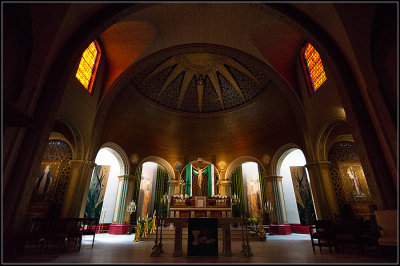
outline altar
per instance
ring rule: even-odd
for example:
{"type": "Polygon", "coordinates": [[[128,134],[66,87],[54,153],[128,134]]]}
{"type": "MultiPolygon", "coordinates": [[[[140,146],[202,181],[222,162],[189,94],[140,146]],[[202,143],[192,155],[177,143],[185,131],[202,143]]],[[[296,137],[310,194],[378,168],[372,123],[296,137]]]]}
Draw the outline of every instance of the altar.
{"type": "Polygon", "coordinates": [[[198,161],[187,164],[184,168],[177,184],[180,184],[179,191],[174,190],[175,194],[179,194],[171,197],[169,212],[169,217],[174,218],[230,218],[232,212],[230,196],[220,195],[218,188],[218,183],[216,177],[216,173],[214,165],[204,161],[198,157],[198,161]]]}
{"type": "MultiPolygon", "coordinates": [[[[217,218],[217,226],[223,228],[222,241],[223,246],[222,249],[222,256],[232,256],[231,243],[231,232],[230,225],[233,223],[243,223],[243,218],[236,217],[234,218],[217,218]]],[[[168,218],[163,218],[165,222],[175,224],[174,229],[175,229],[174,246],[174,250],[173,255],[174,257],[183,255],[182,244],[182,228],[188,224],[190,218],[178,218],[166,217],[168,218]]],[[[242,227],[242,249],[241,253],[246,256],[252,256],[250,247],[248,243],[247,228],[244,232],[242,227]],[[246,237],[246,241],[244,240],[246,237]]],[[[207,218],[204,218],[204,223],[207,223],[207,218]]],[[[188,237],[188,241],[191,241],[193,238],[188,237]]]]}
{"type": "Polygon", "coordinates": [[[200,196],[186,197],[173,196],[171,198],[170,213],[169,217],[176,218],[232,218],[232,213],[231,202],[230,197],[214,196],[200,196]]]}

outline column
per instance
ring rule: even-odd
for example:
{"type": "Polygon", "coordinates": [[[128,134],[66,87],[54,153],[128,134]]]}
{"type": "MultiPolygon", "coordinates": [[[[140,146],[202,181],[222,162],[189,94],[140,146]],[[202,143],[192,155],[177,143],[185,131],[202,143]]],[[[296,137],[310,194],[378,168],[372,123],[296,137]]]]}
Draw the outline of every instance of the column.
{"type": "Polygon", "coordinates": [[[266,183],[264,187],[266,190],[266,194],[268,199],[271,203],[273,207],[273,210],[270,215],[271,223],[278,224],[282,224],[287,223],[287,220],[285,204],[283,194],[282,180],[282,176],[278,176],[272,175],[274,176],[266,176],[261,179],[266,183]]]}
{"type": "Polygon", "coordinates": [[[181,190],[180,183],[181,185],[181,180],[171,180],[170,185],[171,185],[171,189],[172,195],[180,195],[182,193],[181,190]]]}
{"type": "Polygon", "coordinates": [[[231,257],[232,256],[231,245],[231,235],[230,226],[230,222],[224,222],[226,223],[222,223],[222,228],[223,240],[222,238],[223,246],[222,255],[225,256],[231,257]]]}
{"type": "Polygon", "coordinates": [[[70,178],[68,183],[64,200],[63,208],[61,213],[61,217],[68,218],[74,218],[83,217],[87,200],[88,190],[89,190],[93,169],[96,165],[93,161],[77,160],[70,160],[69,163],[71,166],[71,173],[70,178]]]}
{"type": "Polygon", "coordinates": [[[231,181],[229,180],[221,180],[220,183],[220,194],[223,196],[229,196],[231,193],[231,181]]]}
{"type": "Polygon", "coordinates": [[[333,181],[330,175],[330,170],[329,170],[331,163],[328,161],[319,161],[317,162],[310,162],[305,165],[308,170],[309,175],[312,194],[316,211],[317,219],[325,219],[329,220],[334,221],[335,217],[334,216],[335,213],[340,213],[338,204],[335,192],[333,181]]]}
{"type": "Polygon", "coordinates": [[[182,222],[178,222],[176,223],[175,224],[175,232],[174,245],[174,249],[173,256],[176,257],[182,256],[183,253],[182,248],[182,230],[183,224],[182,222]]]}
{"type": "Polygon", "coordinates": [[[130,216],[127,212],[127,206],[132,199],[134,190],[134,185],[135,175],[123,175],[118,177],[118,182],[116,202],[114,210],[113,220],[109,230],[109,234],[125,234],[129,231],[130,223],[129,225],[130,220],[130,216]]]}

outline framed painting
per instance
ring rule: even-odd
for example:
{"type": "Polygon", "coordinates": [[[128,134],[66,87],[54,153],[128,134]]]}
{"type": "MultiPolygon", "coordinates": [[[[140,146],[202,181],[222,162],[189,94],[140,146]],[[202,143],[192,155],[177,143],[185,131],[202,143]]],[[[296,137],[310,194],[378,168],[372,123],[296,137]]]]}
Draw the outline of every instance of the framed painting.
{"type": "Polygon", "coordinates": [[[359,201],[370,200],[370,192],[366,180],[362,167],[361,162],[345,161],[338,161],[339,172],[344,191],[345,197],[347,202],[354,201],[359,201]]]}

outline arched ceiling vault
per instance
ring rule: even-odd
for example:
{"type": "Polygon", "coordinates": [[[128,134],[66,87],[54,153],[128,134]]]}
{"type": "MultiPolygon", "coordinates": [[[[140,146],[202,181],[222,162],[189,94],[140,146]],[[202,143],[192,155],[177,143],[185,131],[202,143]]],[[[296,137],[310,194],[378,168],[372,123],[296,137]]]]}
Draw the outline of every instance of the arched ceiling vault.
{"type": "MultiPolygon", "coordinates": [[[[95,124],[103,128],[99,143],[117,138],[123,142],[124,137],[130,135],[125,145],[139,147],[148,138],[153,147],[158,147],[164,152],[178,154],[184,150],[183,143],[204,142],[203,136],[192,133],[209,127],[209,121],[213,121],[215,139],[209,145],[218,145],[223,137],[225,143],[234,143],[230,146],[223,146],[226,150],[237,147],[237,151],[247,152],[250,147],[280,135],[288,134],[304,126],[304,113],[300,102],[295,65],[304,39],[297,29],[279,18],[276,14],[268,14],[262,4],[245,4],[221,3],[205,4],[191,3],[183,4],[168,3],[164,4],[153,4],[148,7],[138,9],[131,13],[126,12],[125,16],[104,31],[100,36],[109,69],[105,82],[106,86],[102,103],[95,124]],[[204,119],[200,118],[188,129],[186,116],[176,115],[174,111],[191,115],[207,115],[204,119]],[[155,132],[164,124],[163,137],[139,133],[134,128],[139,126],[143,132],[155,132]],[[170,110],[169,115],[162,114],[145,102],[170,110]],[[132,90],[144,97],[132,98],[131,104],[127,100],[133,95],[122,91],[132,90]],[[118,128],[121,132],[113,136],[113,132],[108,126],[118,128]],[[241,132],[237,130],[237,117],[241,119],[241,132]],[[126,105],[126,111],[115,107],[119,105],[126,105]],[[285,118],[285,127],[277,124],[285,118]],[[241,116],[235,111],[239,109],[245,111],[241,116]],[[277,110],[270,107],[276,106],[276,100],[280,105],[277,110]],[[211,118],[205,118],[210,114],[217,114],[211,118]],[[267,92],[270,90],[281,90],[281,92],[267,92]]],[[[303,129],[290,137],[292,142],[302,142],[303,129]]],[[[224,152],[223,147],[213,153],[224,152]]]]}
{"type": "MultiPolygon", "coordinates": [[[[293,88],[297,90],[297,84],[294,64],[304,38],[294,27],[274,14],[267,11],[264,4],[254,3],[162,3],[148,5],[131,13],[126,12],[125,16],[105,30],[99,37],[103,45],[109,70],[105,82],[105,90],[130,66],[142,59],[161,50],[176,46],[192,43],[203,43],[221,45],[242,51],[254,57],[267,64],[293,88]]],[[[203,63],[196,62],[197,73],[201,64],[205,64],[204,60],[212,60],[207,63],[217,68],[216,59],[221,60],[217,55],[205,57],[203,53],[203,63]]],[[[240,87],[231,79],[227,81],[235,88],[242,100],[247,101],[240,92],[240,87]]],[[[212,74],[207,75],[218,95],[216,84],[217,77],[212,74]]],[[[169,60],[179,60],[199,58],[198,55],[181,56],[169,60]]],[[[173,77],[179,77],[179,67],[183,64],[179,64],[178,68],[172,73],[170,78],[167,82],[172,82],[173,77]]],[[[191,82],[189,73],[183,78],[185,86],[191,82]]],[[[223,110],[223,102],[218,94],[220,106],[223,110]]],[[[228,71],[225,71],[222,75],[229,78],[228,71]]],[[[201,97],[198,103],[200,109],[201,97]]],[[[196,76],[196,83],[200,76],[196,76]]],[[[231,58],[227,56],[224,60],[231,58]]],[[[216,74],[216,71],[210,72],[216,74]]]]}

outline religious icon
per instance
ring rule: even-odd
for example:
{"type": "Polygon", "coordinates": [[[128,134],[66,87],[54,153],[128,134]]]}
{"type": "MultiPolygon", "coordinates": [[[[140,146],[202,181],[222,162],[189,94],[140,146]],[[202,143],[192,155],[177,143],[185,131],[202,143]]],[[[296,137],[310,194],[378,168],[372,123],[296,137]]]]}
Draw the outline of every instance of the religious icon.
{"type": "Polygon", "coordinates": [[[41,174],[37,181],[37,183],[35,189],[37,195],[42,195],[46,193],[44,192],[47,192],[50,182],[51,178],[50,177],[50,167],[48,164],[45,169],[41,174]]]}
{"type": "Polygon", "coordinates": [[[338,162],[341,177],[341,181],[346,189],[345,194],[347,200],[366,200],[370,198],[370,193],[366,181],[362,167],[360,162],[353,162],[347,161],[349,162],[338,162]]]}
{"type": "Polygon", "coordinates": [[[348,174],[352,182],[353,188],[354,188],[353,193],[356,196],[365,196],[365,195],[361,190],[361,186],[358,175],[356,171],[354,171],[353,167],[350,166],[347,170],[347,174],[348,174]]]}
{"type": "Polygon", "coordinates": [[[204,175],[207,169],[208,165],[206,167],[202,168],[199,167],[197,170],[197,168],[193,166],[193,168],[196,175],[196,170],[197,172],[197,174],[198,178],[197,183],[200,189],[202,188],[203,174],[204,171],[204,175]]]}
{"type": "Polygon", "coordinates": [[[41,198],[45,198],[47,199],[51,195],[55,188],[55,181],[57,178],[58,173],[60,165],[60,162],[52,161],[43,161],[41,164],[41,173],[37,179],[36,182],[33,193],[34,198],[35,197],[41,198]]]}

